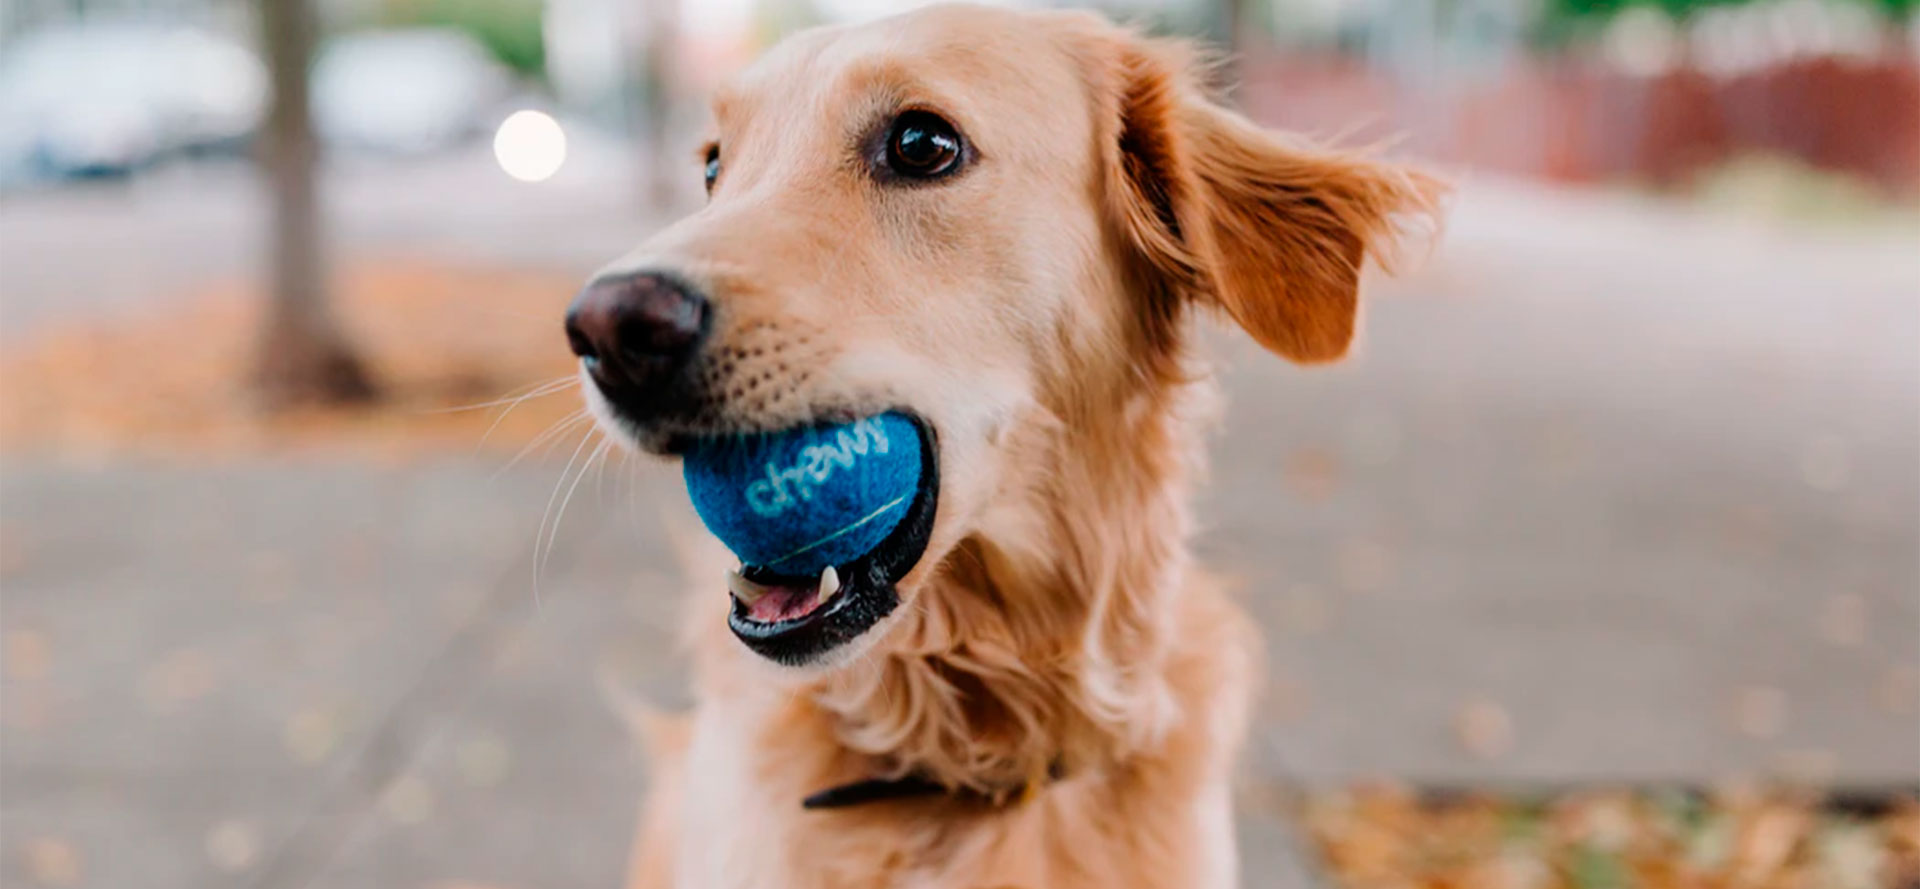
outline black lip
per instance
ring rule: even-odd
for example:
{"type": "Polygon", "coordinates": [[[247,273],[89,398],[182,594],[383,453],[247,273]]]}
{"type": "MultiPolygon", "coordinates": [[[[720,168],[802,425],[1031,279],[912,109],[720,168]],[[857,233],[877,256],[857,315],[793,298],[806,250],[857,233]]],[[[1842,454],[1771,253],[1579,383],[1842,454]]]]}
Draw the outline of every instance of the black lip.
{"type": "MultiPolygon", "coordinates": [[[[755,653],[786,666],[805,665],[864,634],[901,604],[896,584],[920,562],[931,535],[937,506],[939,482],[938,451],[934,429],[914,414],[906,414],[921,430],[922,472],[915,499],[898,525],[874,550],[844,566],[837,566],[843,587],[828,605],[801,617],[775,622],[753,621],[740,601],[733,598],[727,624],[736,637],[755,653]]],[[[756,569],[748,568],[746,574],[752,580],[756,569]]]]}

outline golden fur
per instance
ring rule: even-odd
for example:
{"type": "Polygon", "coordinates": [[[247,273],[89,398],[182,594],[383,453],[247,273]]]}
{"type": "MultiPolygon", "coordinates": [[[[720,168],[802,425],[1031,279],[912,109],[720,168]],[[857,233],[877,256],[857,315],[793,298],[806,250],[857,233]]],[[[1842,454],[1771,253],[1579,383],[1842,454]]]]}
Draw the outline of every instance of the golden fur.
{"type": "Polygon", "coordinates": [[[697,420],[717,428],[804,422],[820,410],[869,411],[907,405],[939,429],[941,502],[925,558],[899,585],[904,605],[827,667],[777,668],[744,649],[724,628],[721,564],[699,570],[687,641],[696,663],[696,712],[650,730],[655,784],[640,827],[631,885],[691,889],[919,887],[1043,889],[1230,886],[1237,880],[1228,784],[1261,666],[1252,624],[1189,555],[1188,489],[1203,469],[1200,442],[1215,400],[1206,370],[1189,352],[1195,305],[1217,308],[1271,350],[1302,363],[1339,358],[1353,334],[1360,265],[1386,245],[1400,216],[1431,214],[1439,186],[1419,174],[1361,157],[1290,145],[1209,101],[1186,46],[1142,37],[1091,15],[944,6],[861,27],[810,31],[783,43],[715,101],[722,172],[708,207],[664,232],[613,268],[672,267],[700,281],[722,308],[709,348],[719,355],[706,384],[724,395],[697,420]],[[969,170],[940,185],[887,190],[848,158],[863,128],[905,107],[934,109],[958,125],[979,153],[969,170]],[[986,795],[921,798],[829,811],[803,811],[800,799],[834,783],[912,772],[986,795]]]}

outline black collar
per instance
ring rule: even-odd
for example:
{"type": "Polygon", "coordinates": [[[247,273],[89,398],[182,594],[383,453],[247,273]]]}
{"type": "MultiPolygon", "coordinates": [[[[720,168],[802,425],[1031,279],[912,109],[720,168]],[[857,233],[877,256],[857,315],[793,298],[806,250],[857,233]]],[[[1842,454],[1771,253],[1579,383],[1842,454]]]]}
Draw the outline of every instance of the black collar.
{"type": "MultiPolygon", "coordinates": [[[[1025,782],[995,793],[964,789],[951,789],[922,774],[911,773],[897,778],[871,778],[833,786],[813,793],[801,800],[803,808],[810,810],[836,809],[883,801],[931,796],[946,796],[954,799],[999,804],[1027,799],[1037,789],[1032,782],[1025,782]]],[[[1044,783],[1052,783],[1064,777],[1065,767],[1056,759],[1048,768],[1044,783]]]]}
{"type": "Polygon", "coordinates": [[[806,809],[828,809],[843,808],[871,802],[946,794],[947,788],[928,778],[914,773],[898,778],[871,778],[834,786],[813,793],[803,799],[802,806],[806,809]]]}

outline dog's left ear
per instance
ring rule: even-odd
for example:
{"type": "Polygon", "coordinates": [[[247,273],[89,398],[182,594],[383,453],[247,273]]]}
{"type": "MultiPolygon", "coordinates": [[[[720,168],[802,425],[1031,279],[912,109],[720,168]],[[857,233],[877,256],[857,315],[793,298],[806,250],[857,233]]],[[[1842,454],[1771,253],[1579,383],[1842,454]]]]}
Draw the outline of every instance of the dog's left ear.
{"type": "Polygon", "coordinates": [[[1292,145],[1205,98],[1186,44],[1127,36],[1106,45],[1112,140],[1106,145],[1110,210],[1143,256],[1180,289],[1224,311],[1265,348],[1300,363],[1328,362],[1344,355],[1354,335],[1361,267],[1370,256],[1379,258],[1409,217],[1435,218],[1444,186],[1416,171],[1353,154],[1319,151],[1292,145]]]}

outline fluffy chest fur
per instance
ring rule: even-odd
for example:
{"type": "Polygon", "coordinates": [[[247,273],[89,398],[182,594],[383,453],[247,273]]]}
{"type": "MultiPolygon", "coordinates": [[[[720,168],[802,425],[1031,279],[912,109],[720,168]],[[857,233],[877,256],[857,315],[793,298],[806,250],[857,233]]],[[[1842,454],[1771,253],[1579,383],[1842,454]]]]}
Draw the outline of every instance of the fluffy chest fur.
{"type": "Polygon", "coordinates": [[[669,885],[686,889],[831,889],[843,887],[958,889],[1113,887],[1228,887],[1237,879],[1231,836],[1230,770],[1252,695],[1258,649],[1243,617],[1210,581],[1194,581],[1182,590],[1179,625],[1190,633],[1167,660],[1163,677],[1184,706],[1177,728],[1119,760],[1088,762],[1027,797],[997,804],[972,798],[940,796],[874,803],[839,810],[802,810],[800,801],[815,790],[896,769],[890,758],[857,752],[841,740],[850,719],[818,702],[832,690],[817,684],[775,687],[760,681],[761,665],[741,660],[711,676],[683,748],[655,772],[661,784],[640,850],[675,862],[669,885]]]}

